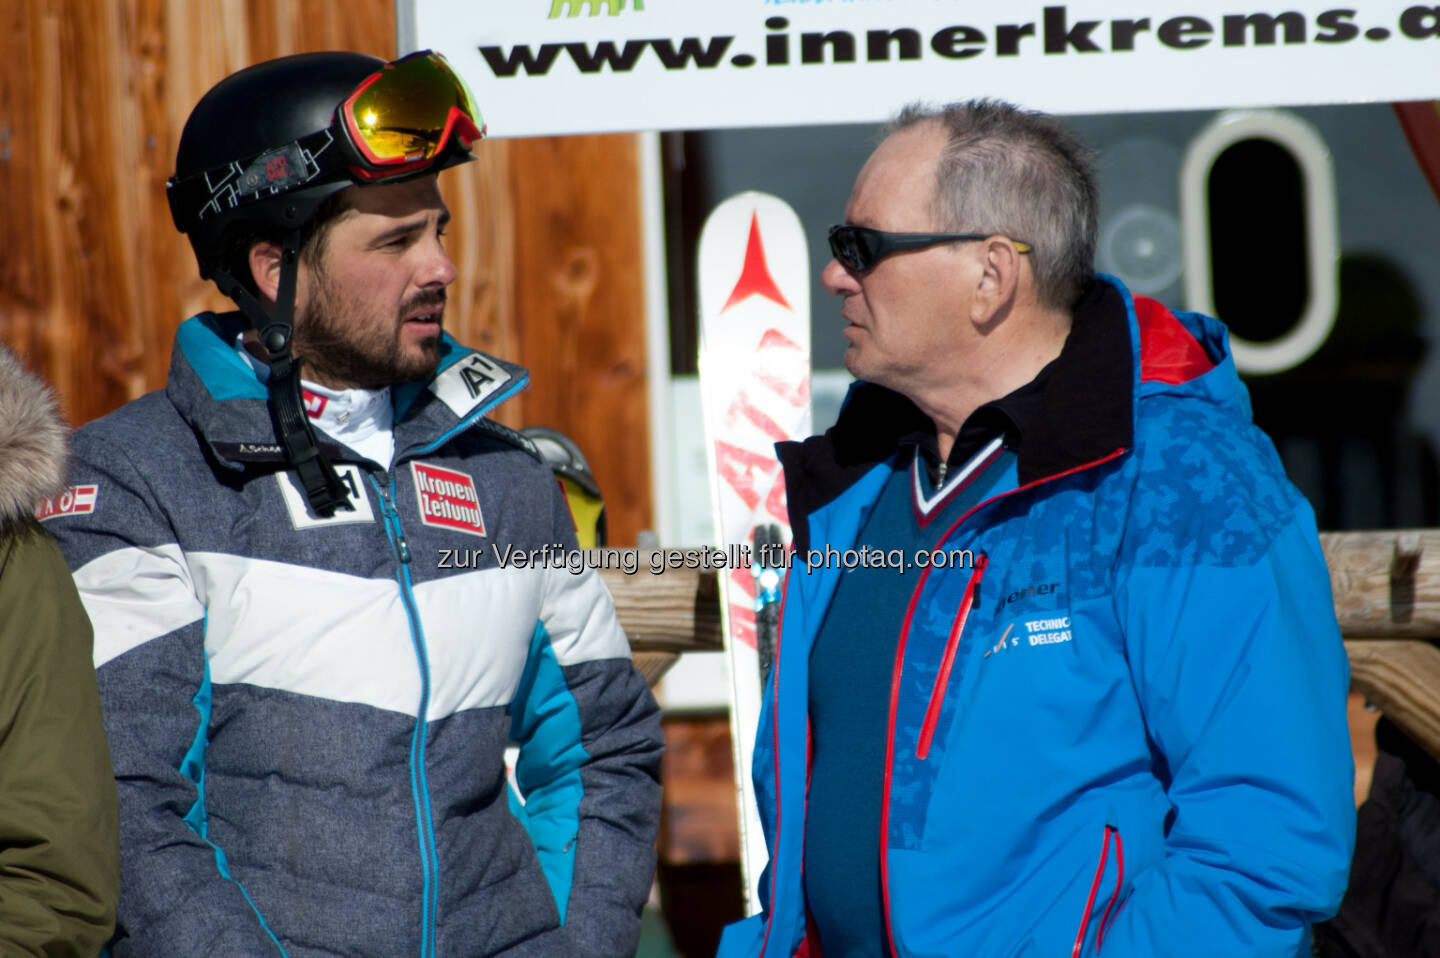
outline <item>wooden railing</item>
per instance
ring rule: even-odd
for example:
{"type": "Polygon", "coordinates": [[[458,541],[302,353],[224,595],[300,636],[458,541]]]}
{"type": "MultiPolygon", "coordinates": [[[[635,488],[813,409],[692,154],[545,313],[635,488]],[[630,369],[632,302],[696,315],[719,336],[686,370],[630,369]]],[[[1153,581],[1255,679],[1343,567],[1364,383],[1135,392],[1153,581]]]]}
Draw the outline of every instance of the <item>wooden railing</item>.
{"type": "Polygon", "coordinates": [[[1440,760],[1440,648],[1435,644],[1440,638],[1440,529],[1375,532],[1325,533],[1320,537],[1330,571],[1337,617],[1350,661],[1352,689],[1360,693],[1385,716],[1434,757],[1440,760]]]}
{"type": "MultiPolygon", "coordinates": [[[[1352,686],[1414,740],[1440,760],[1440,622],[1440,529],[1321,534],[1321,542],[1330,571],[1336,612],[1350,662],[1352,686]]],[[[681,569],[650,575],[647,554],[640,554],[636,563],[639,573],[601,572],[616,601],[620,620],[630,638],[637,664],[653,684],[683,651],[719,650],[722,644],[716,574],[681,569]]]]}

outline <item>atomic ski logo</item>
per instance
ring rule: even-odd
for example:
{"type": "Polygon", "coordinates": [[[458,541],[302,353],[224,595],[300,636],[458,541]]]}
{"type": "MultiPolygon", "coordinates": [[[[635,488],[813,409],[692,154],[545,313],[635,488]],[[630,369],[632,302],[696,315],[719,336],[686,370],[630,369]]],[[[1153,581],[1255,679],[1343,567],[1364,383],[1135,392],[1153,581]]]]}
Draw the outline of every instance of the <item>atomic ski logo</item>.
{"type": "Polygon", "coordinates": [[[767,262],[759,228],[758,211],[752,215],[742,272],[728,300],[722,309],[722,313],[751,296],[757,295],[765,297],[787,309],[791,309],[772,276],[767,262]]]}
{"type": "MultiPolygon", "coordinates": [[[[578,17],[582,7],[588,7],[590,16],[598,16],[603,6],[611,17],[619,15],[625,9],[625,0],[552,0],[549,18],[553,19],[562,16],[568,8],[568,17],[578,17]]],[[[632,7],[635,12],[644,12],[644,0],[633,0],[632,7]]]]}

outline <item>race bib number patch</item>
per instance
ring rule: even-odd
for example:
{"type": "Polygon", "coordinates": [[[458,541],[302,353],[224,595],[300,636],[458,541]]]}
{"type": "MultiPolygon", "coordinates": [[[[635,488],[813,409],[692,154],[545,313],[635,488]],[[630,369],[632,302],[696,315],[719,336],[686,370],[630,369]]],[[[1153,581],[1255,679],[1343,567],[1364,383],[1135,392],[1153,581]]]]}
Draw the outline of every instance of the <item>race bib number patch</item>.
{"type": "Polygon", "coordinates": [[[411,465],[421,519],[425,524],[483,536],[487,534],[474,480],[467,474],[437,466],[412,461],[411,465]]]}
{"type": "Polygon", "coordinates": [[[35,515],[38,520],[44,521],[68,515],[88,514],[94,512],[98,495],[98,484],[73,486],[58,495],[41,500],[36,506],[35,515]]]}
{"type": "Polygon", "coordinates": [[[512,380],[512,375],[499,365],[478,352],[473,352],[464,359],[451,366],[433,380],[428,388],[458,416],[463,417],[512,380]]]}
{"type": "Polygon", "coordinates": [[[359,466],[351,464],[336,464],[334,468],[346,490],[349,502],[348,507],[337,508],[330,517],[317,516],[310,511],[304,493],[288,470],[276,474],[280,491],[293,525],[297,530],[351,523],[373,522],[375,518],[372,505],[364,490],[363,477],[359,466]]]}

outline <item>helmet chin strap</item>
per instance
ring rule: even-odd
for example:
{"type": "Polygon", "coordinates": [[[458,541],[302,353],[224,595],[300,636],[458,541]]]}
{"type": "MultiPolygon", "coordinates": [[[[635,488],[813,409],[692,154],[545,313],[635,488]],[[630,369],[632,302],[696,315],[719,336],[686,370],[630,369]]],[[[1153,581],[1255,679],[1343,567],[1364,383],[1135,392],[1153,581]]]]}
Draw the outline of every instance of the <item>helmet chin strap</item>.
{"type": "Polygon", "coordinates": [[[258,331],[261,343],[266,350],[270,373],[268,380],[268,405],[276,434],[284,448],[291,468],[297,473],[310,508],[317,516],[330,517],[337,508],[350,509],[346,488],[328,459],[320,452],[313,428],[303,409],[300,380],[300,362],[291,355],[294,310],[299,263],[300,230],[290,230],[283,239],[280,281],[273,313],[268,313],[257,299],[223,269],[216,269],[214,276],[220,286],[237,304],[252,326],[258,331]]]}

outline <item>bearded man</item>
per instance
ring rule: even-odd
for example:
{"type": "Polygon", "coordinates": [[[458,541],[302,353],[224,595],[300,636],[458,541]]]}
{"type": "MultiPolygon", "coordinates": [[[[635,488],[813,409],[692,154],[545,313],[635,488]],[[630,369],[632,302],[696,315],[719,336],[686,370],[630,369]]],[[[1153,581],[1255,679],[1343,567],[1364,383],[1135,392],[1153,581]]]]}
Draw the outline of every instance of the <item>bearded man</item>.
{"type": "Polygon", "coordinates": [[[68,506],[45,518],[63,547],[95,630],[95,658],[120,799],[122,887],[113,955],[337,956],[632,955],[652,876],[659,798],[659,715],[596,573],[502,565],[509,552],[574,549],[574,528],[554,477],[527,440],[487,418],[496,405],[528,384],[524,369],[458,345],[442,331],[446,290],[457,274],[442,241],[448,217],[435,174],[467,159],[484,126],[465,87],[439,56],[424,51],[391,63],[353,53],[305,54],[262,63],[222,80],[188,118],[168,192],[176,225],[189,236],[202,273],[237,303],[239,313],[199,315],[180,324],[167,385],[77,432],[68,506]],[[519,746],[512,790],[503,755],[509,743],[519,746]],[[477,559],[460,570],[442,559],[462,550],[477,559]]]}

